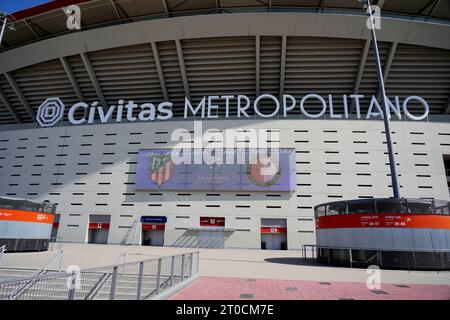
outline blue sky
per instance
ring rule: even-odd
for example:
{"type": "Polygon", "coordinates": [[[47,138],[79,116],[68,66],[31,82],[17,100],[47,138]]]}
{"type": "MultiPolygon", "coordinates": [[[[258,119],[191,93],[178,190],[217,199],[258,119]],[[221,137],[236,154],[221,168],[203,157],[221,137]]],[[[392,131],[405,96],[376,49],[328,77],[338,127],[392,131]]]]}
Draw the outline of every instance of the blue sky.
{"type": "Polygon", "coordinates": [[[7,13],[12,13],[31,7],[47,2],[52,2],[49,0],[0,0],[0,8],[7,13]]]}

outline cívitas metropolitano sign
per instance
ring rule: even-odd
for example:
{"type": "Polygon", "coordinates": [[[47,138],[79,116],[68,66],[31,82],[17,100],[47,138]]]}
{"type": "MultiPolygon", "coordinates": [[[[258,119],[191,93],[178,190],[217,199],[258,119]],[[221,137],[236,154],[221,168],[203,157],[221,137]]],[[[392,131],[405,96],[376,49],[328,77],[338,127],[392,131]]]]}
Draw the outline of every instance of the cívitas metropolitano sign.
{"type": "MultiPolygon", "coordinates": [[[[316,119],[328,114],[330,119],[344,119],[349,118],[349,106],[353,104],[357,119],[369,119],[377,117],[382,118],[382,113],[380,101],[373,94],[370,99],[366,114],[362,114],[361,100],[365,96],[360,94],[342,95],[342,106],[343,113],[336,113],[335,107],[336,96],[330,95],[324,97],[312,93],[304,96],[299,99],[286,93],[279,100],[276,96],[269,94],[261,94],[253,101],[246,95],[205,96],[195,103],[186,96],[184,104],[184,118],[194,117],[204,119],[219,119],[219,113],[224,114],[224,118],[229,118],[232,112],[234,117],[243,119],[250,118],[250,114],[255,114],[260,117],[268,119],[281,116],[287,119],[295,109],[299,109],[302,115],[307,118],[316,119]],[[273,106],[268,112],[266,107],[263,112],[260,106],[263,101],[273,106]],[[319,107],[312,111],[310,107],[313,103],[319,107]]],[[[173,116],[172,108],[174,104],[168,100],[158,104],[148,103],[137,104],[133,101],[118,100],[117,104],[108,106],[102,106],[96,101],[92,103],[80,102],[73,104],[68,111],[67,119],[72,125],[94,124],[96,118],[102,123],[120,122],[125,121],[130,122],[141,121],[170,120],[173,116]]],[[[409,96],[401,100],[398,96],[386,99],[390,111],[389,116],[395,115],[400,121],[404,114],[408,119],[419,121],[425,119],[429,113],[429,106],[424,98],[417,96],[409,96]],[[409,107],[414,104],[416,109],[419,104],[423,111],[419,114],[414,114],[409,111],[409,107]]],[[[40,106],[36,117],[37,122],[43,127],[49,127],[54,125],[59,121],[63,119],[65,106],[59,98],[55,97],[46,99],[40,106]]]]}

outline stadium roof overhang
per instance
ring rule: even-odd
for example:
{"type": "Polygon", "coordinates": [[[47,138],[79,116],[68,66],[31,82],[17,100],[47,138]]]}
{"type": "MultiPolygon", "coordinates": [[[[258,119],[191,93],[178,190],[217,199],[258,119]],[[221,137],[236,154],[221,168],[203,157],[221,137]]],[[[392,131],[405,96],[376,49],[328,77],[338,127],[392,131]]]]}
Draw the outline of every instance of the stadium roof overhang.
{"type": "MultiPolygon", "coordinates": [[[[370,40],[370,32],[365,26],[365,17],[350,15],[334,14],[313,16],[306,13],[246,13],[248,14],[209,16],[191,16],[160,20],[148,20],[71,33],[12,49],[0,54],[0,73],[4,73],[30,65],[57,58],[87,52],[143,43],[179,39],[237,36],[275,35],[342,38],[370,40]]],[[[378,41],[395,42],[445,49],[450,50],[450,25],[433,24],[385,18],[382,22],[383,28],[377,32],[378,41]]]]}
{"type": "MultiPolygon", "coordinates": [[[[152,1],[144,0],[55,0],[35,7],[29,8],[12,14],[15,24],[16,31],[5,35],[2,50],[5,50],[65,33],[69,32],[65,26],[67,17],[64,10],[67,6],[75,4],[80,7],[82,19],[81,23],[84,30],[115,24],[125,23],[149,19],[155,19],[191,15],[240,13],[249,12],[295,12],[318,13],[341,13],[363,15],[362,4],[357,0],[254,0],[156,0],[152,1]]],[[[383,17],[394,17],[416,21],[430,21],[446,23],[450,23],[450,2],[441,0],[398,0],[394,1],[372,0],[372,3],[381,7],[383,17]]]]}

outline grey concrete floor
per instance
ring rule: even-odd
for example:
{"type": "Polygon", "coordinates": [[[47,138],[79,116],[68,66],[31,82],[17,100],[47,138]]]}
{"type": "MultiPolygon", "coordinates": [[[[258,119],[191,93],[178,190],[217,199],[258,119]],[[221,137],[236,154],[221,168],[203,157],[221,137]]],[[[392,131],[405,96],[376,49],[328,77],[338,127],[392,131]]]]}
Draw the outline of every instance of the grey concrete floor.
{"type": "MultiPolygon", "coordinates": [[[[62,270],[71,265],[78,265],[81,269],[110,265],[118,261],[121,253],[128,253],[127,262],[135,261],[194,251],[200,251],[200,265],[199,272],[201,276],[212,276],[279,279],[325,281],[365,282],[369,275],[365,269],[323,266],[312,261],[300,260],[301,252],[294,250],[280,251],[236,249],[205,249],[137,246],[105,245],[65,243],[56,243],[50,251],[35,253],[5,253],[0,263],[0,268],[38,268],[54,255],[58,249],[63,249],[62,270]]],[[[381,281],[386,283],[405,284],[435,284],[450,285],[450,271],[419,271],[381,270],[381,281]]],[[[55,261],[50,269],[57,269],[60,261],[55,261]]]]}

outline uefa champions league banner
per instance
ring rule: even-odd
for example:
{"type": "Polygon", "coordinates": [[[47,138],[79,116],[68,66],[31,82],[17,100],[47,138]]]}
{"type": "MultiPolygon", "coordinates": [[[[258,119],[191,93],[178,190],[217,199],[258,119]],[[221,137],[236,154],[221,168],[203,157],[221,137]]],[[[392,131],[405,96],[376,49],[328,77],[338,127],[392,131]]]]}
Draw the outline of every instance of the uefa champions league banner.
{"type": "Polygon", "coordinates": [[[209,191],[213,190],[222,191],[285,191],[292,192],[296,189],[295,153],[294,149],[276,149],[276,153],[264,151],[262,153],[260,149],[223,149],[223,161],[216,161],[212,164],[208,164],[203,161],[199,163],[195,161],[206,149],[182,149],[183,158],[192,160],[181,163],[175,155],[181,151],[173,149],[150,149],[146,150],[139,150],[135,186],[135,190],[204,190],[209,191]]]}

